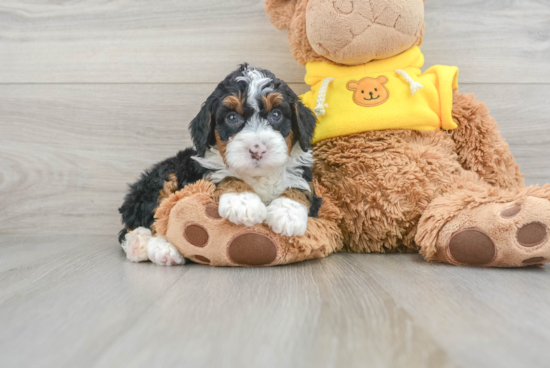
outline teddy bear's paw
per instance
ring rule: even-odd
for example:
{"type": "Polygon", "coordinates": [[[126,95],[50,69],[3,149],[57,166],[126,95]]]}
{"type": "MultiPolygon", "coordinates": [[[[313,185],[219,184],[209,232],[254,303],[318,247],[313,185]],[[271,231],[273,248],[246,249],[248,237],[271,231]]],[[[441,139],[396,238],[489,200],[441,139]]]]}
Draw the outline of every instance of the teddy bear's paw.
{"type": "Polygon", "coordinates": [[[171,211],[171,222],[165,237],[180,251],[183,256],[199,264],[221,266],[265,266],[277,264],[285,253],[281,247],[281,242],[269,232],[266,224],[258,224],[252,227],[247,227],[235,224],[221,216],[221,211],[218,204],[212,202],[205,204],[201,203],[194,196],[179,201],[177,205],[171,211]]]}
{"type": "Polygon", "coordinates": [[[147,249],[149,243],[152,238],[151,230],[144,227],[139,227],[127,233],[124,240],[121,244],[122,249],[125,251],[128,260],[135,262],[143,262],[149,260],[147,249]]]}
{"type": "Polygon", "coordinates": [[[439,244],[441,254],[439,258],[453,264],[488,267],[518,267],[536,265],[540,265],[550,261],[550,243],[549,239],[550,217],[550,201],[544,198],[528,197],[519,201],[508,203],[492,203],[483,205],[473,209],[466,209],[442,229],[439,240],[439,244]]]}
{"type": "Polygon", "coordinates": [[[237,225],[253,226],[263,222],[267,215],[266,207],[257,194],[246,192],[241,193],[228,193],[221,195],[219,203],[219,215],[224,218],[237,225]]]}
{"type": "Polygon", "coordinates": [[[274,200],[267,208],[267,215],[266,222],[274,232],[286,236],[301,236],[306,233],[308,221],[308,211],[306,206],[291,199],[282,197],[274,200]]]}
{"type": "Polygon", "coordinates": [[[185,260],[176,248],[163,237],[159,236],[157,237],[152,237],[148,244],[147,249],[148,258],[154,263],[161,266],[169,266],[183,264],[185,263],[185,260]]]}

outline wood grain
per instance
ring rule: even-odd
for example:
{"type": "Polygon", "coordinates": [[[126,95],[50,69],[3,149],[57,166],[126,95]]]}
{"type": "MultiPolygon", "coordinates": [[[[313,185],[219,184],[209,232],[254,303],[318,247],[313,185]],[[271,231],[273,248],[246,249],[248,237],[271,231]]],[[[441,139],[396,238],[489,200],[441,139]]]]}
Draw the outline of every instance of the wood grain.
{"type": "MultiPolygon", "coordinates": [[[[285,33],[277,30],[268,22],[261,0],[156,1],[104,0],[70,1],[46,0],[3,0],[0,4],[0,83],[218,83],[233,66],[245,61],[271,70],[289,82],[298,83],[303,81],[304,69],[296,64],[290,53],[285,33]]],[[[550,3],[539,0],[453,0],[453,1],[426,1],[426,16],[427,26],[424,47],[428,65],[445,64],[460,66],[462,83],[550,83],[550,70],[547,63],[550,58],[550,3]]]]}
{"type": "MultiPolygon", "coordinates": [[[[191,145],[187,124],[199,112],[200,107],[215,85],[20,85],[0,86],[0,123],[4,121],[0,141],[0,234],[115,234],[119,229],[120,220],[117,211],[126,190],[126,184],[134,181],[142,171],[151,165],[191,145]]],[[[550,96],[550,85],[462,85],[462,92],[476,92],[490,107],[525,174],[529,184],[550,182],[550,167],[546,159],[550,154],[550,104],[546,104],[550,96]]],[[[291,85],[298,93],[308,89],[303,85],[291,85]]]]}
{"type": "Polygon", "coordinates": [[[149,263],[133,264],[126,260],[113,237],[98,236],[15,237],[0,235],[0,250],[8,256],[0,258],[0,366],[5,367],[230,367],[351,367],[545,367],[547,363],[547,346],[550,341],[550,317],[546,311],[550,300],[550,268],[517,270],[476,269],[426,263],[417,255],[333,255],[326,259],[281,267],[240,269],[216,268],[194,264],[175,267],[159,267],[149,263]]]}

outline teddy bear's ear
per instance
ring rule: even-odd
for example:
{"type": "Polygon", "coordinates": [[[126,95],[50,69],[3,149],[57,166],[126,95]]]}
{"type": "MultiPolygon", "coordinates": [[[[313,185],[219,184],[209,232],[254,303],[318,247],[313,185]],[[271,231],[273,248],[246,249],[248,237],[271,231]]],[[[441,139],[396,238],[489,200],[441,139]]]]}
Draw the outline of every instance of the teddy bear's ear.
{"type": "Polygon", "coordinates": [[[379,83],[384,84],[388,83],[388,78],[385,76],[379,76],[377,79],[379,83]]]}
{"type": "Polygon", "coordinates": [[[359,82],[358,82],[354,80],[350,80],[347,84],[347,89],[351,91],[355,91],[358,88],[359,82]]]}
{"type": "Polygon", "coordinates": [[[422,24],[422,28],[421,28],[418,36],[417,41],[415,45],[418,46],[422,46],[424,34],[425,32],[426,23],[425,22],[422,24]]]}
{"type": "Polygon", "coordinates": [[[295,12],[296,2],[298,0],[265,0],[265,12],[269,15],[271,23],[280,30],[287,30],[290,26],[292,18],[295,12]]]}

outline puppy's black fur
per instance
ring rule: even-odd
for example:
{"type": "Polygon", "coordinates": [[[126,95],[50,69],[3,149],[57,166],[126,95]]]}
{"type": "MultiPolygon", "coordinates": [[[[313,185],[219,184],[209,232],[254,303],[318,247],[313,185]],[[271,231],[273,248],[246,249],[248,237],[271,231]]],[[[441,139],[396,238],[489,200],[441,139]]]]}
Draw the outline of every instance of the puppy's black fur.
{"type": "MultiPolygon", "coordinates": [[[[207,99],[198,114],[192,121],[189,127],[195,148],[189,148],[181,151],[175,156],[158,163],[143,173],[138,181],[131,185],[122,205],[119,209],[124,227],[119,234],[119,242],[123,241],[126,233],[140,226],[150,228],[154,221],[154,211],[159,204],[159,193],[163,188],[165,182],[169,180],[171,174],[176,174],[178,190],[204,177],[210,171],[197,163],[191,156],[204,157],[207,150],[216,144],[216,131],[222,141],[226,141],[233,135],[238,133],[244,125],[228,124],[227,119],[229,108],[222,103],[223,99],[230,95],[247,97],[247,82],[237,81],[237,78],[242,76],[248,65],[243,63],[240,68],[227,76],[207,99]]],[[[277,130],[286,138],[292,130],[295,139],[304,151],[311,149],[311,144],[316,122],[314,114],[300,102],[298,96],[281,80],[276,78],[274,74],[266,70],[257,69],[266,76],[272,79],[275,91],[280,93],[284,96],[284,100],[277,108],[282,112],[284,119],[272,125],[277,130]]],[[[310,212],[310,217],[317,217],[322,201],[312,193],[310,212]]],[[[254,113],[250,105],[244,104],[240,118],[245,121],[254,113]]],[[[302,167],[304,180],[312,182],[312,172],[310,167],[302,167]]]]}
{"type": "Polygon", "coordinates": [[[124,227],[119,234],[119,242],[123,241],[127,231],[141,226],[150,228],[154,221],[154,210],[158,205],[159,191],[163,189],[165,181],[168,181],[171,174],[175,174],[178,182],[178,188],[182,188],[201,179],[209,171],[190,158],[198,154],[194,148],[189,148],[179,152],[176,156],[168,158],[163,161],[158,163],[143,173],[138,181],[129,186],[129,191],[125,196],[123,204],[119,209],[124,227]]]}

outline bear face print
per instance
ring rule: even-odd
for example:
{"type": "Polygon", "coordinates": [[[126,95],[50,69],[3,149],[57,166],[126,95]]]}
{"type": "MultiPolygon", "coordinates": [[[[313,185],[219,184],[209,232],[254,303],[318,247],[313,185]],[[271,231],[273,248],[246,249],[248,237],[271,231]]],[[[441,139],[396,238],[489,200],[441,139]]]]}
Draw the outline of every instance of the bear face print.
{"type": "Polygon", "coordinates": [[[388,78],[384,76],[380,76],[377,78],[364,78],[359,81],[350,80],[347,84],[347,89],[354,92],[353,99],[356,104],[366,107],[372,107],[381,105],[387,101],[389,97],[389,92],[384,85],[388,82],[388,78]]]}

